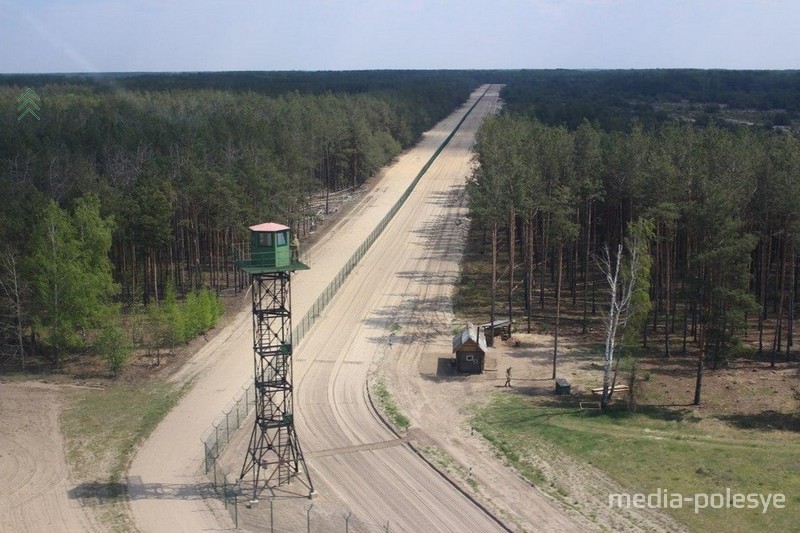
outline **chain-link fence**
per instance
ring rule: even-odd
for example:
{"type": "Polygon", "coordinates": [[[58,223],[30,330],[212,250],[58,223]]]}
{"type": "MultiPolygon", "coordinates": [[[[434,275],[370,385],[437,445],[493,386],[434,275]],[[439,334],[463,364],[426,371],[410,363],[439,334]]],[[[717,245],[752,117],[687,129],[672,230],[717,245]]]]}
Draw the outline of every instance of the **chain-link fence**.
{"type": "MultiPolygon", "coordinates": [[[[212,483],[214,490],[222,499],[238,528],[237,486],[230,483],[226,475],[219,467],[217,460],[220,456],[236,431],[255,405],[256,395],[254,381],[242,387],[243,391],[233,402],[232,406],[222,414],[212,426],[210,433],[204,443],[205,471],[212,483]]],[[[473,105],[422,168],[401,196],[345,264],[292,330],[292,344],[297,347],[357,264],[364,256],[402,206],[422,177],[430,167],[483,97],[487,90],[473,105]]],[[[345,520],[345,532],[349,526],[345,520]]],[[[385,531],[389,531],[387,522],[385,531]]],[[[376,531],[372,529],[359,531],[376,531]]]]}
{"type": "Polygon", "coordinates": [[[418,173],[412,182],[388,212],[359,247],[317,299],[293,330],[293,342],[295,346],[299,345],[305,335],[311,328],[317,319],[357,264],[381,234],[402,206],[420,180],[452,138],[486,92],[481,96],[465,115],[454,129],[438,148],[418,173]]]}
{"type": "Polygon", "coordinates": [[[208,476],[214,490],[230,513],[238,528],[238,486],[228,479],[228,475],[220,467],[218,459],[239,428],[255,405],[256,401],[255,383],[253,381],[246,385],[242,386],[242,390],[232,403],[212,425],[208,436],[204,441],[204,458],[205,472],[208,476]]]}
{"type": "MultiPolygon", "coordinates": [[[[288,509],[284,505],[278,510],[274,500],[269,499],[258,504],[268,506],[264,511],[259,511],[255,529],[271,533],[295,533],[303,531],[310,533],[330,533],[334,532],[353,533],[386,533],[397,531],[389,521],[375,521],[367,520],[354,516],[352,512],[344,513],[324,508],[311,503],[300,508],[296,507],[288,509]]],[[[243,515],[243,526],[249,527],[254,517],[243,515]]]]}

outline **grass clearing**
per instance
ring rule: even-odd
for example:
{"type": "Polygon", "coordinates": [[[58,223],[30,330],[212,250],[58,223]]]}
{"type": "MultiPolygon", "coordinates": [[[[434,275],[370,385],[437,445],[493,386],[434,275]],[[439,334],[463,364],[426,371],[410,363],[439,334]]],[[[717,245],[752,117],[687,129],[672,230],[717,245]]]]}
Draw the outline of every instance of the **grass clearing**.
{"type": "Polygon", "coordinates": [[[61,424],[65,442],[65,456],[75,478],[83,482],[79,489],[83,504],[94,508],[100,521],[115,531],[134,531],[135,527],[125,504],[126,483],[124,477],[136,448],[155,428],[188,388],[188,384],[178,388],[161,380],[136,384],[115,383],[104,389],[81,389],[70,392],[67,397],[67,405],[62,413],[61,424]]]}
{"type": "MultiPolygon", "coordinates": [[[[680,326],[670,337],[672,356],[664,358],[663,326],[638,353],[637,413],[617,410],[604,414],[578,410],[578,401],[598,401],[589,391],[602,385],[602,313],[609,289],[598,276],[590,277],[585,292],[579,275],[574,292],[566,289],[562,296],[558,373],[572,384],[572,396],[556,398],[549,382],[555,307],[553,273],[536,270],[530,335],[527,331],[523,290],[514,290],[514,339],[522,344],[497,343],[493,355],[499,359],[498,368],[515,364],[515,389],[498,394],[494,390],[475,398],[471,423],[493,445],[495,453],[545,492],[602,527],[672,530],[682,521],[692,531],[732,531],[797,530],[800,514],[800,398],[796,388],[800,371],[796,351],[771,365],[768,356],[757,353],[757,329],[753,326],[718,369],[707,367],[703,377],[702,408],[685,407],[693,401],[696,373],[697,347],[690,335],[684,340],[680,326]],[[785,509],[704,509],[695,514],[693,502],[667,513],[670,519],[634,509],[628,513],[611,512],[608,505],[608,477],[630,493],[652,494],[659,489],[691,497],[697,494],[756,494],[783,493],[786,497],[785,509]],[[588,315],[584,331],[584,300],[588,315]]],[[[491,275],[488,233],[472,224],[452,302],[458,321],[482,322],[489,319],[491,275]]],[[[497,316],[507,314],[507,231],[499,232],[497,316]]],[[[767,338],[774,333],[774,323],[766,328],[767,338]]],[[[616,403],[625,404],[625,394],[616,396],[616,403]]]]}
{"type": "Polygon", "coordinates": [[[471,470],[464,467],[445,451],[438,446],[427,446],[421,450],[424,455],[435,463],[443,470],[450,475],[454,475],[461,479],[469,485],[474,492],[478,492],[479,483],[471,476],[471,470]]]}
{"type": "Polygon", "coordinates": [[[786,495],[786,507],[782,509],[771,508],[764,514],[761,509],[702,509],[695,514],[693,503],[686,503],[684,508],[668,510],[669,514],[695,531],[787,531],[795,529],[800,512],[800,442],[795,432],[739,429],[712,419],[703,419],[687,408],[652,409],[637,413],[616,410],[606,414],[589,415],[571,406],[537,404],[535,398],[518,394],[495,394],[488,404],[475,410],[472,423],[520,472],[538,486],[548,482],[524,458],[534,453],[538,445],[555,446],[575,458],[601,469],[630,492],[647,494],[666,489],[672,494],[723,493],[730,487],[732,493],[782,493],[786,495]]]}
{"type": "Polygon", "coordinates": [[[379,406],[386,414],[394,425],[398,428],[404,430],[408,428],[410,424],[409,420],[399,410],[389,392],[383,379],[380,379],[373,384],[373,392],[379,406]]]}

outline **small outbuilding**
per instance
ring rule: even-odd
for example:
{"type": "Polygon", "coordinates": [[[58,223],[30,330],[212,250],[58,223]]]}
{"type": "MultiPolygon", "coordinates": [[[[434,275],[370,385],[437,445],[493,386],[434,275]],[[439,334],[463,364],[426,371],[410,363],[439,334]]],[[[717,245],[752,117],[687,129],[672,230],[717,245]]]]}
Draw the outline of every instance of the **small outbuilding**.
{"type": "Polygon", "coordinates": [[[507,319],[497,319],[492,322],[488,322],[477,327],[482,331],[487,342],[491,342],[490,340],[499,335],[504,339],[505,339],[511,336],[511,321],[507,319]]]}
{"type": "Polygon", "coordinates": [[[453,351],[456,363],[456,367],[460,372],[477,373],[481,373],[484,369],[484,365],[487,348],[486,340],[484,336],[480,334],[480,329],[473,324],[469,324],[453,337],[453,351]]]}

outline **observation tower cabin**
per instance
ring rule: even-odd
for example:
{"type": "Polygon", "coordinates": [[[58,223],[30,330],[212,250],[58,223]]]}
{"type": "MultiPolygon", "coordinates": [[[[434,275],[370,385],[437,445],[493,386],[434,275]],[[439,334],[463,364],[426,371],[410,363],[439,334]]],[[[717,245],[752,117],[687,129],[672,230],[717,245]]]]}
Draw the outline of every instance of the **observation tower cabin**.
{"type": "Polygon", "coordinates": [[[299,252],[297,248],[297,239],[293,241],[290,228],[278,223],[268,222],[248,227],[251,233],[251,248],[250,259],[239,262],[239,268],[250,274],[256,274],[303,270],[310,268],[299,260],[299,252]]]}

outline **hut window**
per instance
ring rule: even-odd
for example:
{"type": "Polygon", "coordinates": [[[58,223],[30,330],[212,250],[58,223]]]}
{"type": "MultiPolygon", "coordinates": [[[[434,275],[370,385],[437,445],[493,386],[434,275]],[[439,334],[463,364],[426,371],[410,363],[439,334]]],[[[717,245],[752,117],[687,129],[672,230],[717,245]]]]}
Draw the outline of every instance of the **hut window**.
{"type": "Polygon", "coordinates": [[[259,233],[258,241],[258,245],[262,247],[272,247],[272,239],[273,233],[259,233]]]}
{"type": "Polygon", "coordinates": [[[288,245],[287,244],[287,232],[283,231],[276,234],[277,244],[279,247],[288,245]]]}
{"type": "Polygon", "coordinates": [[[470,362],[474,361],[474,355],[472,354],[467,354],[465,357],[465,361],[470,362]]]}

